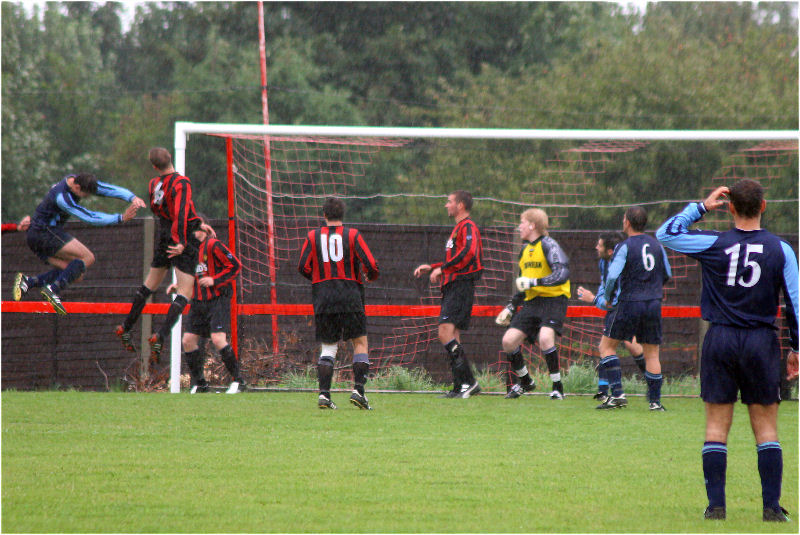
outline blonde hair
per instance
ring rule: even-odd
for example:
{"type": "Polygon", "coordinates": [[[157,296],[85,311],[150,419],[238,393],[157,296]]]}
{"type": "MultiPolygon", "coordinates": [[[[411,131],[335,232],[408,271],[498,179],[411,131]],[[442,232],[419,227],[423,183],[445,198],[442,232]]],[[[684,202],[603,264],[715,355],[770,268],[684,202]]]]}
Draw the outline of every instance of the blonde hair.
{"type": "Polygon", "coordinates": [[[548,235],[548,216],[543,210],[536,208],[532,208],[527,210],[526,210],[521,214],[521,218],[533,223],[540,234],[545,236],[548,235]]]}

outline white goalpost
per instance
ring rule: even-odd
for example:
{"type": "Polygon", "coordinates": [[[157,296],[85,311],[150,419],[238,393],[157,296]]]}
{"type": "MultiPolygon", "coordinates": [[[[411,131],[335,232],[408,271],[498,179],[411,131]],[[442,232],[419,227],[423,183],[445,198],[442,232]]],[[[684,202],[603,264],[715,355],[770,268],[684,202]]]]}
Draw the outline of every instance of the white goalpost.
{"type": "MultiPolygon", "coordinates": [[[[454,128],[370,127],[348,126],[318,126],[196,123],[180,121],[175,123],[174,140],[174,165],[177,172],[185,175],[187,158],[187,141],[190,135],[212,135],[226,137],[248,137],[252,139],[289,138],[366,139],[405,140],[436,139],[459,140],[562,140],[580,142],[608,141],[615,142],[702,141],[797,142],[800,138],[800,131],[794,130],[578,130],[454,128]]],[[[181,361],[181,319],[172,330],[170,349],[171,354],[169,388],[172,393],[180,393],[181,361]]],[[[270,186],[272,166],[268,155],[261,154],[264,177],[259,177],[267,184],[266,191],[271,200],[272,191],[270,186]]],[[[262,216],[272,222],[272,204],[268,214],[266,206],[262,216]]],[[[269,271],[274,279],[274,264],[269,271]]],[[[273,225],[269,224],[269,232],[274,232],[273,225]]],[[[274,289],[275,279],[270,282],[274,289]]]]}

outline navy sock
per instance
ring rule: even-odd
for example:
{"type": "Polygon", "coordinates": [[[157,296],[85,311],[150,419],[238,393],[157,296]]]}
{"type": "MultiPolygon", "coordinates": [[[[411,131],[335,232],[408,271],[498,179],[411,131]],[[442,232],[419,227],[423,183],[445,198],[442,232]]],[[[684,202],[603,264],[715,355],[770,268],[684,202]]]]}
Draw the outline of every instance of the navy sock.
{"type": "Polygon", "coordinates": [[[320,394],[323,394],[330,399],[330,390],[332,382],[333,372],[333,365],[332,361],[326,361],[318,362],[318,381],[320,394]]]}
{"type": "Polygon", "coordinates": [[[602,365],[598,365],[597,369],[598,375],[598,392],[604,395],[608,395],[609,389],[609,385],[606,368],[602,365]]]}
{"type": "Polygon", "coordinates": [[[26,277],[29,288],[40,287],[54,283],[56,281],[62,270],[58,269],[54,269],[36,276],[30,276],[26,277]]]}
{"type": "Polygon", "coordinates": [[[244,382],[241,377],[239,361],[230,343],[220,350],[220,356],[222,361],[232,378],[232,380],[242,383],[244,382]]]}
{"type": "Polygon", "coordinates": [[[757,445],[758,467],[761,480],[763,507],[776,510],[780,507],[779,502],[781,491],[783,465],[782,456],[782,450],[779,442],[766,442],[761,444],[757,445]]]}
{"type": "Polygon", "coordinates": [[[52,284],[53,289],[56,293],[60,293],[62,291],[71,283],[80,277],[85,271],[85,265],[83,261],[79,259],[75,259],[68,264],[65,269],[61,271],[56,280],[52,284]]]}
{"type": "Polygon", "coordinates": [[[144,285],[143,284],[137,291],[132,302],[130,310],[123,323],[123,327],[125,331],[130,331],[139,318],[149,296],[154,292],[144,285]]]}
{"type": "Polygon", "coordinates": [[[176,323],[182,312],[188,303],[187,297],[179,294],[175,298],[170,305],[167,312],[165,321],[158,333],[161,336],[162,340],[166,340],[172,328],[176,323]]]}
{"type": "Polygon", "coordinates": [[[649,372],[645,372],[645,376],[648,387],[648,397],[650,402],[659,402],[661,395],[661,388],[663,380],[662,374],[653,374],[649,372]]]}
{"type": "Polygon", "coordinates": [[[646,374],[646,365],[644,357],[644,354],[642,354],[637,356],[633,356],[633,359],[638,368],[642,374],[646,374]]]}
{"type": "Polygon", "coordinates": [[[622,380],[620,361],[616,355],[609,355],[601,360],[601,367],[604,367],[610,388],[612,396],[617,397],[621,396],[623,393],[621,378],[622,380]]]}
{"type": "Polygon", "coordinates": [[[703,471],[704,475],[709,507],[725,507],[726,503],[725,498],[726,469],[727,461],[727,448],[726,444],[719,442],[705,442],[702,451],[703,471]]]}

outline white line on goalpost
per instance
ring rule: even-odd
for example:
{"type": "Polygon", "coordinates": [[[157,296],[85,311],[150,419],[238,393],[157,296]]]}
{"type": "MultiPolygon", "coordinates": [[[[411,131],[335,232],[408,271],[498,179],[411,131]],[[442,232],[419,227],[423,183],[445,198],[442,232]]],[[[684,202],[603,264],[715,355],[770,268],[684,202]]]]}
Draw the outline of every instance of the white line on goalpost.
{"type": "MultiPolygon", "coordinates": [[[[484,139],[512,139],[523,140],[546,139],[556,140],[641,141],[667,140],[678,141],[775,141],[800,139],[800,130],[641,130],[559,129],[506,129],[460,128],[389,127],[288,125],[198,123],[178,121],[175,125],[174,146],[174,165],[177,172],[184,174],[187,138],[191,134],[290,135],[306,136],[349,137],[484,139]]],[[[180,317],[171,333],[170,393],[180,393],[181,345],[181,320],[180,317]]]]}

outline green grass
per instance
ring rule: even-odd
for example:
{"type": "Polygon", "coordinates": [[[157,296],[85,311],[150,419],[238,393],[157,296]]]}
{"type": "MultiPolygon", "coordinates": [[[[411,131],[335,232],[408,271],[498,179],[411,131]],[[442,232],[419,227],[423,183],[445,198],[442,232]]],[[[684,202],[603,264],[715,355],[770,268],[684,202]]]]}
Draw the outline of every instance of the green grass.
{"type": "Polygon", "coordinates": [[[574,395],[559,403],[541,395],[506,401],[500,396],[478,396],[469,400],[445,400],[430,394],[369,394],[374,411],[359,411],[347,402],[348,393],[334,392],[339,411],[319,411],[314,393],[249,393],[238,396],[60,392],[3,392],[2,397],[2,532],[499,532],[796,533],[798,506],[798,404],[785,402],[780,408],[780,433],[784,456],[783,504],[795,515],[790,525],[761,523],[761,501],[755,449],[744,406],[737,407],[728,448],[728,521],[712,523],[701,519],[706,500],[700,458],[703,435],[703,405],[697,398],[666,399],[667,413],[649,413],[644,398],[632,397],[628,409],[596,412],[592,399],[574,395]]]}

